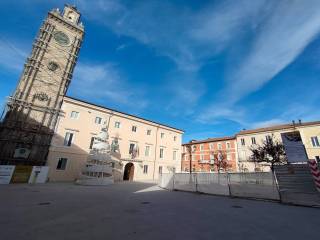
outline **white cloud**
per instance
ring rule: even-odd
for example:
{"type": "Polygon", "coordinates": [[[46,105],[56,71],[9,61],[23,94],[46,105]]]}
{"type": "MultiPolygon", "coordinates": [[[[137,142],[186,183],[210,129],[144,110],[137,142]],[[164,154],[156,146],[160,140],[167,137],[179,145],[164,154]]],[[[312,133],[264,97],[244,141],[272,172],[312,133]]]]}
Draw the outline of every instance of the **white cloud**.
{"type": "Polygon", "coordinates": [[[21,71],[23,67],[23,64],[25,60],[27,55],[26,50],[24,50],[21,46],[17,47],[17,43],[3,38],[1,38],[0,41],[0,54],[1,52],[0,61],[0,66],[10,71],[21,71]]]}
{"type": "Polygon", "coordinates": [[[195,140],[205,139],[209,137],[211,138],[221,136],[222,134],[221,132],[213,131],[202,131],[204,132],[188,133],[188,132],[184,134],[183,138],[188,140],[186,141],[195,140]]]}
{"type": "Polygon", "coordinates": [[[297,102],[293,102],[288,105],[283,111],[281,114],[279,114],[276,118],[266,119],[268,120],[258,121],[248,122],[245,127],[253,128],[257,128],[264,127],[281,124],[290,123],[294,120],[294,121],[298,122],[300,120],[304,121],[302,122],[309,121],[314,121],[319,120],[320,116],[320,112],[318,110],[318,100],[317,98],[313,98],[306,104],[305,102],[304,104],[297,102]]]}
{"type": "Polygon", "coordinates": [[[142,43],[154,48],[159,55],[167,56],[175,62],[179,70],[184,71],[197,71],[203,64],[206,59],[214,55],[219,51],[227,46],[230,41],[236,39],[236,36],[241,33],[243,27],[255,21],[253,19],[259,14],[265,5],[266,0],[257,0],[253,2],[249,2],[244,0],[238,1],[236,5],[233,1],[229,0],[222,3],[206,5],[198,10],[194,10],[186,6],[176,5],[166,1],[141,1],[130,4],[126,4],[121,1],[110,0],[112,1],[99,1],[95,4],[84,1],[80,2],[84,12],[84,15],[103,24],[118,34],[131,37],[142,43]]]}
{"type": "MultiPolygon", "coordinates": [[[[189,32],[192,39],[207,46],[213,46],[217,51],[225,48],[230,41],[234,41],[241,33],[246,28],[254,27],[258,23],[257,21],[263,17],[262,11],[269,7],[266,0],[261,0],[249,1],[241,0],[236,3],[233,1],[223,1],[218,5],[214,5],[204,9],[195,15],[194,20],[195,22],[189,32]]],[[[215,54],[211,51],[211,55],[215,54]]]]}
{"type": "Polygon", "coordinates": [[[116,49],[116,51],[119,51],[123,50],[129,46],[129,44],[123,44],[119,45],[116,49]]]}
{"type": "Polygon", "coordinates": [[[226,104],[221,103],[219,104],[211,105],[211,106],[207,108],[201,113],[197,116],[195,120],[201,123],[208,124],[215,124],[219,123],[224,122],[227,120],[229,120],[244,126],[247,124],[247,114],[246,110],[242,107],[238,106],[237,107],[226,104]]]}
{"type": "Polygon", "coordinates": [[[249,54],[244,60],[240,66],[239,70],[236,70],[229,80],[229,87],[228,92],[235,101],[248,94],[260,88],[292,62],[317,35],[320,29],[320,1],[280,1],[273,10],[272,14],[261,27],[261,30],[254,42],[252,49],[249,54]]]}
{"type": "Polygon", "coordinates": [[[268,120],[255,122],[250,125],[250,128],[258,128],[269,127],[275,125],[286,123],[288,122],[283,120],[283,119],[276,118],[274,119],[270,119],[268,120]]]}
{"type": "Polygon", "coordinates": [[[141,1],[130,4],[126,4],[122,1],[100,1],[95,4],[90,2],[82,1],[80,6],[83,10],[83,15],[98,22],[103,24],[117,34],[131,37],[155,50],[156,54],[167,57],[173,61],[176,65],[178,73],[186,78],[176,77],[177,81],[174,84],[172,78],[168,79],[168,88],[174,85],[176,92],[169,104],[168,109],[175,105],[176,109],[186,101],[196,103],[201,96],[206,92],[201,89],[196,91],[193,86],[206,84],[198,76],[192,79],[206,62],[206,60],[215,55],[220,51],[225,48],[242,33],[242,28],[253,22],[253,18],[260,12],[263,6],[264,0],[258,0],[253,3],[244,0],[240,0],[236,5],[233,1],[225,1],[220,4],[214,4],[206,5],[202,8],[198,10],[194,10],[186,6],[176,5],[166,1],[141,1]]]}
{"type": "Polygon", "coordinates": [[[122,104],[131,106],[135,105],[137,109],[142,109],[146,107],[148,103],[140,97],[141,92],[135,87],[130,86],[126,79],[123,75],[114,64],[109,63],[99,64],[91,64],[83,63],[79,62],[76,67],[70,91],[72,95],[76,95],[88,97],[103,100],[110,100],[115,102],[118,104],[122,104]]]}
{"type": "MultiPolygon", "coordinates": [[[[320,30],[320,1],[314,0],[308,1],[280,1],[275,4],[269,9],[269,13],[260,24],[253,42],[250,52],[244,56],[239,66],[234,66],[234,69],[228,78],[228,86],[221,92],[221,96],[228,96],[227,100],[223,100],[225,105],[230,108],[234,107],[236,102],[251,93],[261,88],[292,62],[293,62],[305,48],[318,34],[320,30]]],[[[200,119],[205,119],[210,120],[220,116],[209,110],[200,115],[200,119]]],[[[212,104],[210,108],[214,108],[218,103],[212,104]]]]}

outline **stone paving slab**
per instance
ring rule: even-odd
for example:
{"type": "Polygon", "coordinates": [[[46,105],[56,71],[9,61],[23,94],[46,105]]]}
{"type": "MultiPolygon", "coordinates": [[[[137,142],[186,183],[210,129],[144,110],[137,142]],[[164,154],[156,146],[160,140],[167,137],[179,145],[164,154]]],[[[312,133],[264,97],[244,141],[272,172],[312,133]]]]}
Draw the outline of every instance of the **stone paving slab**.
{"type": "Polygon", "coordinates": [[[135,183],[121,183],[108,186],[100,186],[94,187],[74,185],[69,183],[29,185],[0,185],[0,233],[1,239],[28,239],[32,240],[57,239],[140,239],[185,239],[260,239],[319,239],[319,231],[320,209],[282,205],[278,203],[248,200],[164,190],[159,188],[153,183],[135,183]]]}

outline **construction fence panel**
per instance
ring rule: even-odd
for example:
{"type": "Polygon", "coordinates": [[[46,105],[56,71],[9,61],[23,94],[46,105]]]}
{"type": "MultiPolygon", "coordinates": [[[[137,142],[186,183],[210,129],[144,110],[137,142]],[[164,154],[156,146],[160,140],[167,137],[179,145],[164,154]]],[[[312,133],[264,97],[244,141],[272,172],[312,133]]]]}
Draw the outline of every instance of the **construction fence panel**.
{"type": "Polygon", "coordinates": [[[210,194],[220,195],[224,195],[228,196],[229,194],[228,178],[228,174],[226,173],[197,173],[197,191],[200,192],[210,194]]]}
{"type": "Polygon", "coordinates": [[[316,206],[320,207],[320,193],[317,191],[315,183],[308,164],[290,164],[286,165],[280,166],[275,166],[275,171],[279,187],[281,197],[281,201],[285,203],[295,204],[307,206],[316,206]]]}
{"type": "Polygon", "coordinates": [[[196,192],[197,190],[197,185],[196,187],[197,181],[197,175],[194,173],[190,174],[188,173],[176,173],[174,177],[174,189],[178,190],[196,192]]]}
{"type": "Polygon", "coordinates": [[[240,197],[253,198],[263,199],[276,200],[280,200],[280,199],[276,183],[272,172],[257,172],[253,173],[229,173],[229,178],[230,196],[240,197]]]}
{"type": "Polygon", "coordinates": [[[174,188],[174,174],[172,173],[163,173],[160,175],[159,182],[159,186],[162,188],[168,189],[169,190],[173,190],[174,188]]]}

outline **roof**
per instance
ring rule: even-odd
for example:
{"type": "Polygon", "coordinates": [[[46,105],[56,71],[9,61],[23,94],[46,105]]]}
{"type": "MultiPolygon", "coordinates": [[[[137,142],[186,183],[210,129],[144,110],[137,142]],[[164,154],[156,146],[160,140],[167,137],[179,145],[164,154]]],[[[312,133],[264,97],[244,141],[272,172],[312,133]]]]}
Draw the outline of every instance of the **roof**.
{"type": "Polygon", "coordinates": [[[313,122],[291,123],[271,126],[269,127],[260,128],[248,130],[243,130],[237,133],[236,135],[242,135],[254,133],[265,132],[269,131],[280,130],[291,129],[291,128],[307,126],[314,125],[320,125],[320,121],[311,121],[313,122]]]}
{"type": "Polygon", "coordinates": [[[134,115],[119,111],[114,109],[108,108],[104,106],[92,103],[82,100],[73,97],[67,96],[64,97],[67,98],[77,101],[87,104],[102,108],[107,110],[115,112],[126,115],[140,119],[146,121],[156,124],[161,125],[165,127],[167,127],[181,132],[183,133],[186,131],[173,127],[172,127],[168,125],[157,122],[140,117],[136,115],[134,115]]]}
{"type": "Polygon", "coordinates": [[[193,140],[187,143],[182,144],[183,146],[188,145],[198,144],[202,143],[213,142],[221,141],[234,140],[235,138],[235,136],[227,136],[225,137],[210,138],[203,140],[193,140]]]}
{"type": "Polygon", "coordinates": [[[320,125],[320,121],[312,121],[310,122],[299,122],[294,124],[292,123],[277,125],[272,126],[268,127],[253,129],[249,130],[245,130],[239,131],[236,135],[236,136],[228,136],[224,137],[210,138],[203,140],[191,140],[190,142],[182,144],[183,146],[210,142],[224,141],[236,139],[235,138],[238,135],[242,135],[254,133],[264,132],[278,130],[292,129],[295,127],[301,127],[313,125],[320,125]]]}

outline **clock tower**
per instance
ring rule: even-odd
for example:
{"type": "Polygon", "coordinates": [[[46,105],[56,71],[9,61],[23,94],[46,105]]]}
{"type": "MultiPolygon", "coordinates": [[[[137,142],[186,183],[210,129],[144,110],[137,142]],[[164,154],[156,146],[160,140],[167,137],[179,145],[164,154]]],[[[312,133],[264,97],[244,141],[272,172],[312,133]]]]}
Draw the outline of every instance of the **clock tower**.
{"type": "Polygon", "coordinates": [[[0,164],[21,165],[45,165],[48,152],[56,123],[59,115],[62,102],[72,78],[73,71],[76,64],[80,48],[84,35],[84,28],[80,21],[80,14],[75,6],[66,5],[62,13],[57,9],[51,10],[43,23],[33,44],[32,52],[25,62],[24,68],[17,87],[13,95],[8,100],[6,107],[6,112],[0,124],[0,164]]]}

